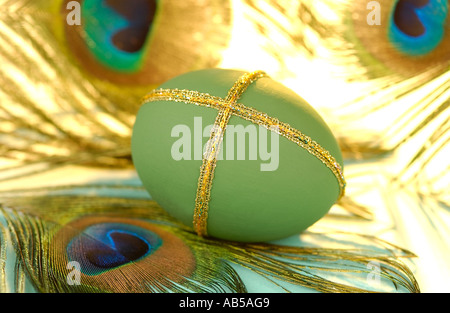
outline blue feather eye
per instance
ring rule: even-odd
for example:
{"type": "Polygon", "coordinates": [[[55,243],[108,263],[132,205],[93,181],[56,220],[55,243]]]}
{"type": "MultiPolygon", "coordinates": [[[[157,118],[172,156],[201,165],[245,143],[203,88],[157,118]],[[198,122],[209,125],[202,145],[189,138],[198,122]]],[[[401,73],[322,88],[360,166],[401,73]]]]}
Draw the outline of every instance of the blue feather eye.
{"type": "Polygon", "coordinates": [[[110,292],[125,291],[132,292],[140,290],[152,290],[155,279],[162,285],[156,288],[168,288],[172,282],[183,283],[186,277],[192,276],[197,266],[196,257],[191,249],[183,240],[168,229],[142,219],[135,219],[110,216],[106,214],[101,216],[85,216],[71,221],[60,228],[52,238],[50,249],[53,253],[50,255],[49,264],[54,274],[65,280],[66,265],[73,262],[77,263],[79,267],[81,288],[110,292]]]}
{"type": "Polygon", "coordinates": [[[213,0],[86,0],[63,0],[60,7],[62,32],[55,28],[56,33],[61,37],[61,42],[74,64],[86,73],[101,80],[132,87],[156,86],[169,79],[180,74],[194,69],[217,66],[223,50],[227,45],[231,34],[231,13],[230,0],[219,1],[213,0]],[[80,20],[79,24],[70,24],[66,22],[70,2],[78,2],[80,20]]]}
{"type": "Polygon", "coordinates": [[[125,1],[115,0],[84,0],[81,9],[84,30],[86,34],[86,38],[87,46],[98,61],[107,67],[120,72],[129,73],[135,72],[142,68],[143,64],[143,60],[152,28],[152,23],[159,7],[159,1],[153,0],[129,0],[125,1]]]}
{"type": "Polygon", "coordinates": [[[79,262],[82,272],[87,275],[96,275],[108,270],[124,265],[148,256],[155,251],[161,246],[162,242],[161,238],[155,233],[143,228],[134,225],[119,223],[101,223],[89,226],[72,239],[67,247],[67,253],[69,261],[75,261],[79,262]]]}
{"type": "Polygon", "coordinates": [[[399,0],[396,4],[391,16],[388,34],[391,43],[402,53],[413,56],[423,56],[433,51],[443,40],[445,31],[445,25],[449,9],[447,1],[439,0],[399,0]]]}
{"type": "Polygon", "coordinates": [[[388,72],[406,77],[411,77],[428,70],[435,69],[440,72],[448,70],[450,45],[450,25],[449,10],[450,4],[449,0],[379,0],[380,7],[370,13],[379,17],[380,25],[371,25],[368,21],[366,1],[353,1],[350,19],[352,23],[348,30],[346,37],[351,38],[355,45],[355,52],[372,77],[386,76],[388,72]]]}

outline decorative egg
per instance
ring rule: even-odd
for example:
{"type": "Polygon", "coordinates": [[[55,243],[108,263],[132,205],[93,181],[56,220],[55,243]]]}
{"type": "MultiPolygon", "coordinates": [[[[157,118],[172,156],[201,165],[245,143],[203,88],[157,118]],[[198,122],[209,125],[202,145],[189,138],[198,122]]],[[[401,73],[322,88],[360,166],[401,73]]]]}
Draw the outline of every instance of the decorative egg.
{"type": "Polygon", "coordinates": [[[297,94],[261,71],[249,73],[234,70],[216,69],[208,69],[187,73],[171,79],[145,96],[136,118],[131,143],[133,161],[140,179],[152,198],[171,215],[192,228],[198,235],[236,241],[251,242],[271,241],[298,234],[322,218],[344,193],[343,158],[338,144],[329,127],[314,109],[297,94]]]}

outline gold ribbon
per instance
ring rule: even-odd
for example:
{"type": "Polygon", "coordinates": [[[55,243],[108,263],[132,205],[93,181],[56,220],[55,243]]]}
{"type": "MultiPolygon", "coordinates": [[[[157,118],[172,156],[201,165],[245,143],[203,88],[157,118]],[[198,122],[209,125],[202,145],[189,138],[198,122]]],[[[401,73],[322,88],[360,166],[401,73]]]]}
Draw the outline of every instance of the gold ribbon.
{"type": "Polygon", "coordinates": [[[240,77],[229,91],[225,99],[196,91],[172,89],[156,89],[144,97],[143,103],[158,101],[173,101],[213,108],[219,111],[212,129],[210,135],[203,158],[198,182],[193,221],[194,229],[199,236],[207,236],[207,223],[209,203],[213,177],[219,151],[222,142],[225,129],[231,116],[234,115],[261,126],[282,136],[293,142],[306,150],[313,155],[330,169],[336,178],[338,182],[340,190],[339,199],[344,195],[346,184],[342,169],[333,156],[316,142],[291,126],[254,109],[243,105],[237,102],[250,84],[259,79],[264,77],[268,77],[266,73],[262,71],[258,71],[251,73],[247,73],[240,77]]]}

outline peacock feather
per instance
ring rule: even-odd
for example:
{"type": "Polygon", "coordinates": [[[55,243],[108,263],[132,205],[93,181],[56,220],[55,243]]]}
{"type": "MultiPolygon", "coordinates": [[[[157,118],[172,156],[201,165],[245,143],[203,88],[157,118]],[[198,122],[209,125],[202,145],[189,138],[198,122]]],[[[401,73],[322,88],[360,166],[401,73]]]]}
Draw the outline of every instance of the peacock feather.
{"type": "Polygon", "coordinates": [[[388,0],[384,1],[342,1],[336,4],[323,0],[340,18],[329,26],[335,26],[331,36],[333,40],[323,41],[323,45],[330,53],[330,62],[339,65],[335,74],[355,83],[360,92],[353,92],[353,98],[346,103],[342,103],[332,112],[342,117],[342,133],[349,133],[355,128],[368,123],[370,119],[374,120],[383,115],[389,117],[370,133],[364,132],[368,139],[356,142],[352,153],[351,136],[343,135],[341,139],[344,150],[351,155],[358,157],[359,147],[367,147],[365,153],[368,157],[378,154],[384,154],[394,151],[433,123],[441,123],[437,128],[446,127],[441,121],[448,115],[449,95],[450,37],[449,33],[450,25],[449,2],[445,0],[388,0]],[[361,125],[356,121],[361,119],[361,125]]]}
{"type": "MultiPolygon", "coordinates": [[[[422,221],[422,228],[432,242],[436,242],[436,251],[446,251],[446,240],[450,232],[450,227],[446,218],[450,205],[449,182],[450,168],[448,160],[449,145],[450,95],[450,2],[446,0],[415,0],[345,1],[319,1],[333,12],[337,18],[327,23],[330,34],[322,40],[320,46],[328,52],[324,57],[332,66],[335,75],[349,82],[350,97],[329,111],[339,132],[339,141],[347,160],[359,160],[368,167],[374,163],[384,174],[381,184],[391,191],[386,197],[389,209],[398,228],[406,226],[400,212],[405,208],[422,221]]],[[[446,252],[440,256],[447,259],[446,252]]]]}
{"type": "MultiPolygon", "coordinates": [[[[7,241],[12,242],[17,256],[15,269],[19,269],[18,277],[10,287],[15,291],[25,291],[29,288],[42,292],[248,292],[242,273],[248,271],[282,291],[296,291],[300,287],[325,292],[372,292],[383,291],[418,292],[419,288],[411,271],[401,259],[415,257],[412,253],[371,236],[343,233],[305,233],[302,238],[303,244],[259,243],[239,243],[199,237],[191,230],[169,216],[152,200],[136,197],[106,197],[67,194],[67,186],[65,195],[55,195],[18,197],[4,197],[1,211],[3,218],[0,252],[0,269],[5,275],[0,276],[2,291],[8,291],[7,282],[9,274],[5,266],[10,256],[6,253],[7,241]],[[378,267],[379,282],[373,284],[366,278],[374,273],[372,265],[378,267]],[[338,237],[341,245],[337,248],[328,248],[338,237]],[[74,272],[74,266],[78,266],[78,279],[74,272]],[[29,281],[32,287],[26,287],[25,281],[29,281]]],[[[91,186],[93,192],[97,187],[91,186]]]]}
{"type": "Polygon", "coordinates": [[[436,204],[445,208],[449,207],[448,181],[449,169],[445,156],[449,149],[450,85],[450,2],[446,0],[398,0],[394,1],[366,1],[342,2],[342,7],[328,3],[342,17],[337,24],[334,36],[336,43],[328,46],[334,61],[342,66],[339,75],[343,75],[361,88],[359,93],[355,92],[352,100],[337,107],[332,113],[339,115],[341,139],[340,143],[349,158],[376,158],[377,156],[406,155],[399,164],[392,170],[391,187],[408,191],[415,199],[418,194],[423,201],[436,204]],[[372,125],[374,120],[383,122],[372,125]],[[358,131],[363,136],[354,136],[358,131]]]}
{"type": "Polygon", "coordinates": [[[60,10],[63,32],[63,42],[68,50],[85,70],[96,77],[122,85],[157,85],[181,73],[200,67],[215,66],[220,59],[220,52],[226,45],[228,36],[227,27],[230,23],[230,4],[226,1],[203,1],[191,0],[182,2],[169,0],[134,0],[125,2],[114,0],[80,0],[80,17],[79,25],[66,22],[68,0],[63,2],[60,10]],[[208,54],[202,53],[208,50],[208,54]]]}
{"type": "Polygon", "coordinates": [[[348,22],[354,33],[354,44],[361,60],[366,60],[367,67],[375,74],[386,76],[386,72],[396,73],[408,77],[418,75],[428,70],[432,70],[440,72],[448,70],[449,61],[448,54],[450,39],[448,32],[449,24],[449,3],[445,0],[402,0],[392,1],[380,1],[375,5],[365,2],[354,2],[352,10],[348,17],[348,22]],[[378,21],[375,19],[378,13],[378,21]]]}
{"type": "MultiPolygon", "coordinates": [[[[124,2],[108,0],[64,1],[60,0],[48,1],[2,0],[0,16],[0,56],[2,67],[0,71],[0,102],[0,126],[2,133],[0,147],[1,167],[15,170],[16,166],[28,165],[20,171],[22,175],[69,163],[77,163],[101,166],[125,167],[131,165],[129,147],[132,126],[142,95],[168,79],[189,70],[216,65],[229,38],[230,8],[228,1],[146,1],[136,0],[124,2]]],[[[10,172],[4,172],[7,179],[10,172]]]]}

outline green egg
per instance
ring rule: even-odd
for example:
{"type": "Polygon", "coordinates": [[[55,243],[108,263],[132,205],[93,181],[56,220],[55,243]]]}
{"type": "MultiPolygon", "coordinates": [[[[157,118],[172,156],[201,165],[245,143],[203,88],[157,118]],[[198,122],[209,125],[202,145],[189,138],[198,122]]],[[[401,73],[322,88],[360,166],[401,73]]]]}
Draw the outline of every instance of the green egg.
{"type": "MultiPolygon", "coordinates": [[[[300,233],[323,217],[340,196],[341,187],[334,173],[317,157],[287,138],[233,114],[228,121],[213,177],[208,211],[207,228],[208,236],[229,240],[247,242],[258,242],[276,240],[300,233]]],[[[177,101],[160,101],[144,102],[138,113],[133,130],[131,146],[134,165],[143,184],[153,199],[170,214],[188,226],[192,226],[203,153],[219,109],[177,101]]],[[[338,143],[326,123],[306,101],[290,89],[268,77],[262,77],[251,84],[241,96],[238,102],[287,124],[309,137],[330,153],[342,169],[343,159],[338,143]]],[[[183,74],[164,83],[158,88],[196,91],[225,99],[232,86],[245,72],[221,69],[208,69],[183,74]]]]}

